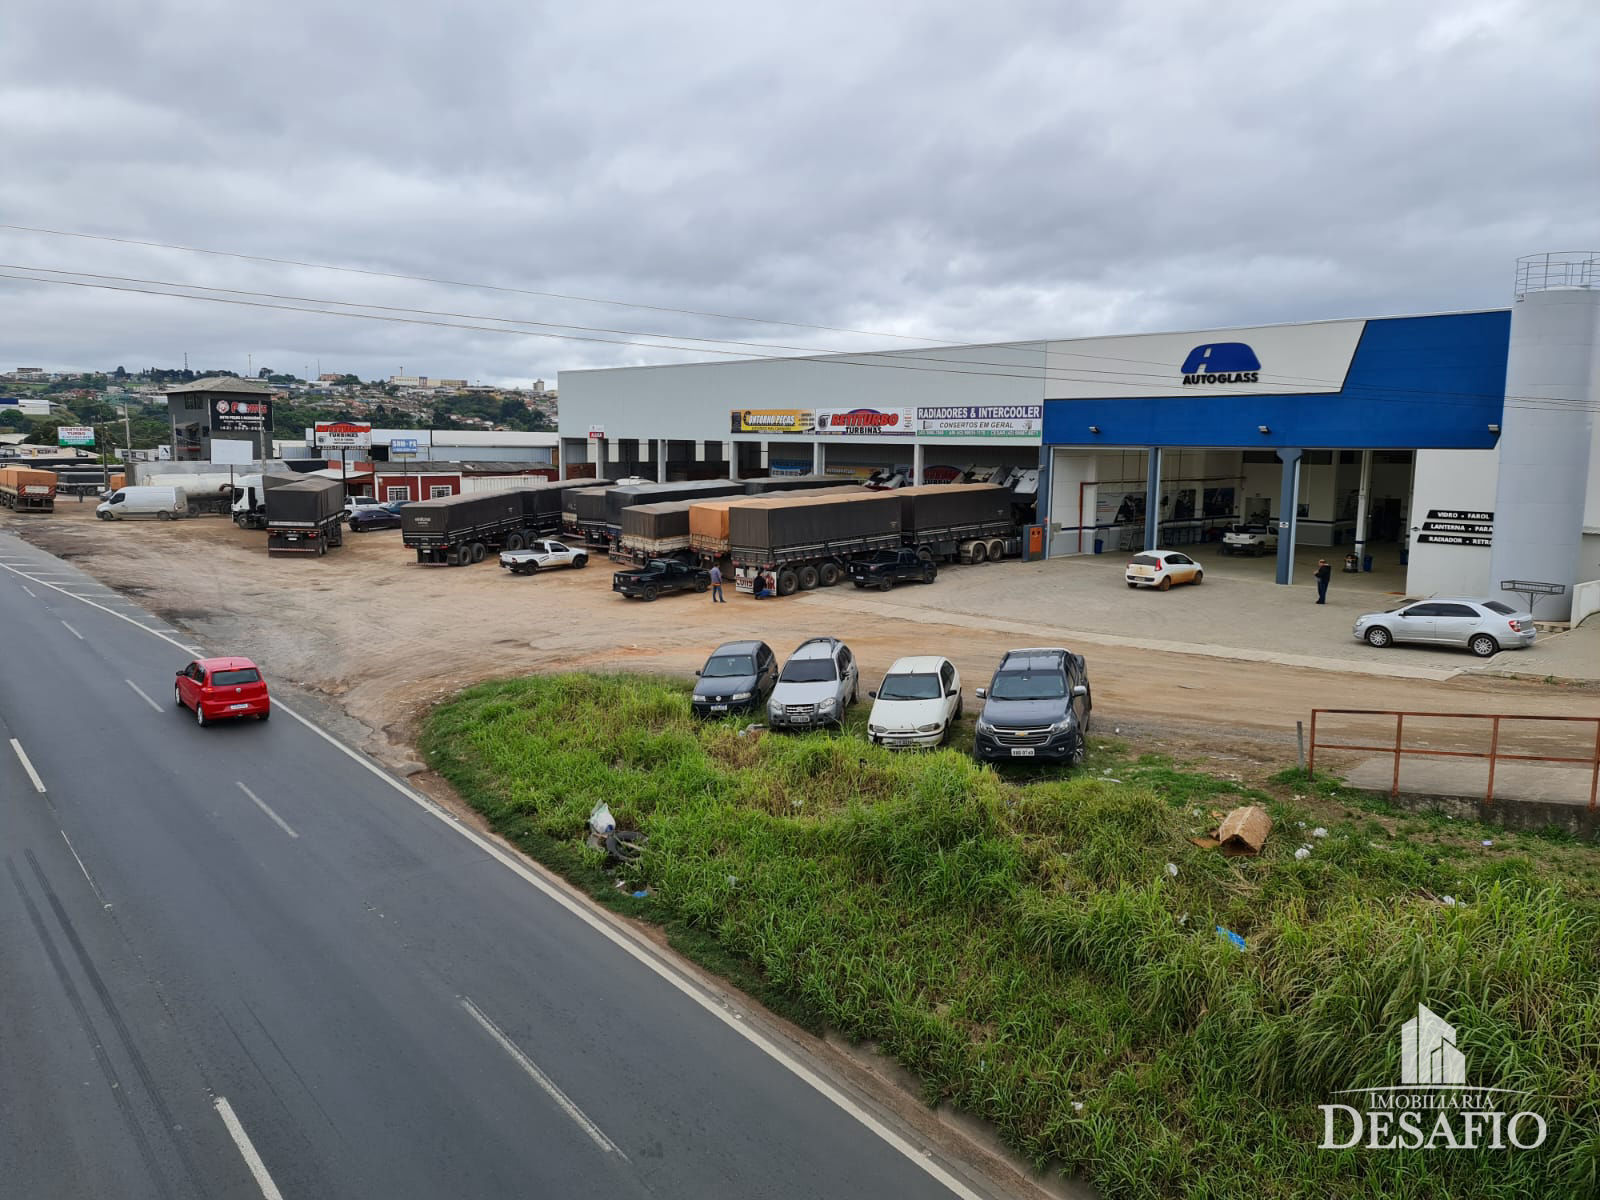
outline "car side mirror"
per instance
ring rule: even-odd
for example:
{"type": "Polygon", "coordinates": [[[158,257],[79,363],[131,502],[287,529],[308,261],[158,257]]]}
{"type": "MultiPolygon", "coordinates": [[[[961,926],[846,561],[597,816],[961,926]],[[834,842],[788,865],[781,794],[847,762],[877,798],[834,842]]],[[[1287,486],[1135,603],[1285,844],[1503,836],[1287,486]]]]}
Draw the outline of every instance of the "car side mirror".
{"type": "Polygon", "coordinates": [[[701,676],[702,672],[699,668],[694,671],[694,675],[697,677],[701,676]]]}
{"type": "Polygon", "coordinates": [[[947,698],[956,696],[958,693],[958,689],[952,688],[945,692],[947,698]]]}
{"type": "Polygon", "coordinates": [[[988,689],[984,687],[979,687],[975,689],[975,695],[977,699],[986,699],[988,695],[988,689]]]}
{"type": "Polygon", "coordinates": [[[1077,685],[1072,688],[1072,693],[1073,697],[1083,697],[1088,695],[1088,687],[1081,685],[1077,685]]]}
{"type": "Polygon", "coordinates": [[[183,677],[186,673],[185,669],[180,669],[175,672],[175,677],[183,677]]]}
{"type": "Polygon", "coordinates": [[[875,699],[878,694],[876,690],[869,690],[869,698],[875,699]]]}

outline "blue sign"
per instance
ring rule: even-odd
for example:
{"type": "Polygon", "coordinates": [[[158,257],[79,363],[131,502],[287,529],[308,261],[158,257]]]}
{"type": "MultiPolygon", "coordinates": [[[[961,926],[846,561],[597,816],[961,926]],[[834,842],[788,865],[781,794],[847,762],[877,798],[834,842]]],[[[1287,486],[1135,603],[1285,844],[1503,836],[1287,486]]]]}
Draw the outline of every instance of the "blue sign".
{"type": "Polygon", "coordinates": [[[1258,371],[1261,365],[1258,357],[1248,344],[1235,342],[1223,342],[1196,346],[1189,354],[1181,368],[1183,374],[1200,373],[1204,374],[1258,371]]]}
{"type": "Polygon", "coordinates": [[[390,441],[390,453],[415,454],[418,450],[418,440],[414,438],[395,438],[390,441]]]}

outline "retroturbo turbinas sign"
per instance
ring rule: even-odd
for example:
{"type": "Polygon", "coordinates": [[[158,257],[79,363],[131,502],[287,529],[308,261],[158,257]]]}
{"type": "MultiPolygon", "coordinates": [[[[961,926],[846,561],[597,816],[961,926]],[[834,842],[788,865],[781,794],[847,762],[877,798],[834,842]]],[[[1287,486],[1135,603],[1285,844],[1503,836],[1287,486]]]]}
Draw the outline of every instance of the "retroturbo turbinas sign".
{"type": "Polygon", "coordinates": [[[817,434],[870,437],[912,437],[917,431],[917,418],[915,409],[898,409],[855,408],[851,409],[818,409],[815,415],[815,426],[817,434]]]}

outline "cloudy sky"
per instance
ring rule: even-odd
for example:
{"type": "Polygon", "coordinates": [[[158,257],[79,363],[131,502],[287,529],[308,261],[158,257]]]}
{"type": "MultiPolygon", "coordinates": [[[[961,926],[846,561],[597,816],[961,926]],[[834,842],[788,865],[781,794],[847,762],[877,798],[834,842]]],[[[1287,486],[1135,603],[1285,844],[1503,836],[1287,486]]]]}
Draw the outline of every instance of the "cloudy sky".
{"type": "Polygon", "coordinates": [[[510,322],[545,322],[572,336],[733,350],[732,340],[827,350],[916,345],[887,335],[965,342],[1496,306],[1507,304],[1517,255],[1600,245],[1600,8],[1590,0],[1149,1],[711,3],[285,0],[267,6],[185,0],[22,0],[0,27],[0,222],[509,288],[501,292],[0,229],[0,271],[130,287],[200,285],[260,304],[326,308],[341,302],[458,314],[420,319],[500,329],[441,329],[0,278],[0,367],[194,366],[528,380],[575,367],[689,360],[707,353],[509,334],[510,322]]]}

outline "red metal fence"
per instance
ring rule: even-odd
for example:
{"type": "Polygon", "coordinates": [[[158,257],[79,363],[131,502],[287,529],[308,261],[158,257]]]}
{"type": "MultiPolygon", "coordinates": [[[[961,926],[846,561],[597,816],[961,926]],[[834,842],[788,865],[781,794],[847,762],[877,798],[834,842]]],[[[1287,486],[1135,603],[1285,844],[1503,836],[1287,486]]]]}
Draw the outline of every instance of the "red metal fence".
{"type": "Polygon", "coordinates": [[[1489,763],[1485,803],[1493,803],[1497,763],[1512,761],[1580,765],[1589,767],[1591,776],[1588,810],[1595,813],[1600,786],[1600,717],[1464,713],[1350,709],[1313,709],[1311,716],[1309,751],[1307,762],[1308,774],[1314,775],[1317,750],[1351,750],[1392,755],[1394,762],[1391,796],[1398,795],[1402,756],[1423,756],[1486,759],[1489,763]],[[1585,757],[1525,754],[1499,750],[1503,724],[1538,722],[1588,725],[1594,728],[1593,752],[1585,757]],[[1408,717],[1435,720],[1459,720],[1489,722],[1491,726],[1488,751],[1434,749],[1404,746],[1405,721],[1408,717]],[[1371,745],[1318,741],[1319,716],[1394,717],[1394,741],[1389,744],[1371,745]]]}

